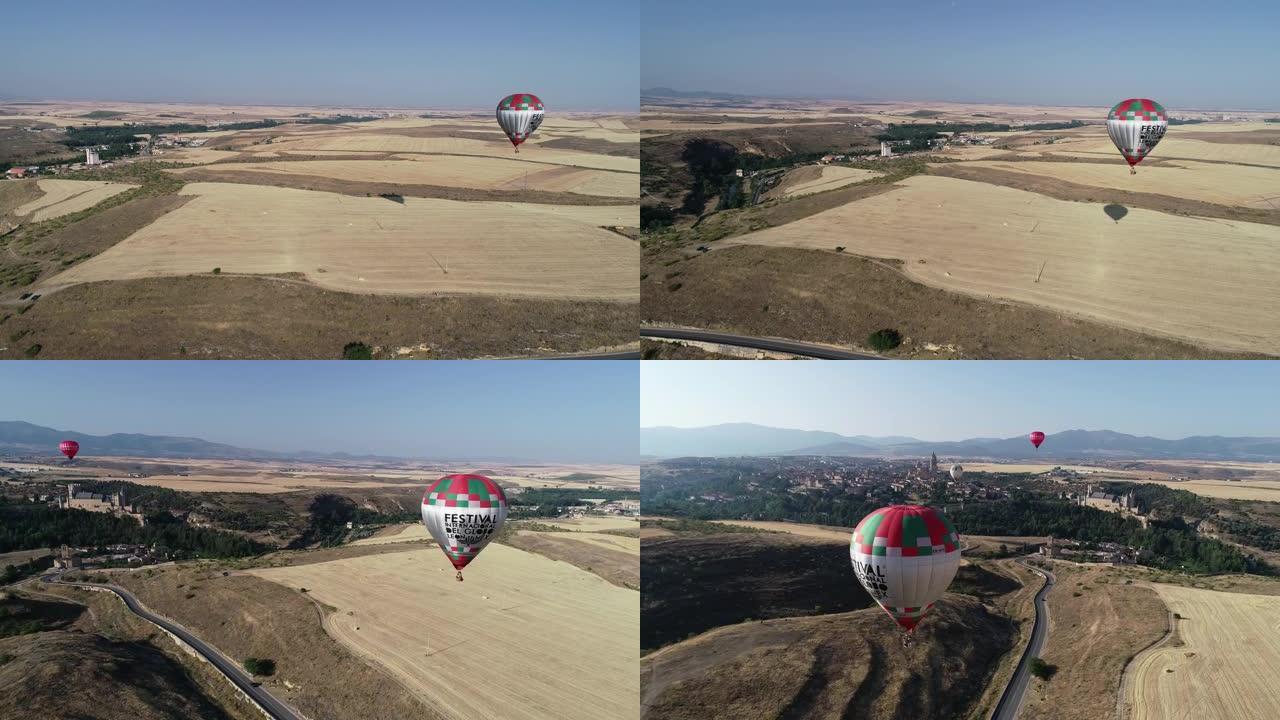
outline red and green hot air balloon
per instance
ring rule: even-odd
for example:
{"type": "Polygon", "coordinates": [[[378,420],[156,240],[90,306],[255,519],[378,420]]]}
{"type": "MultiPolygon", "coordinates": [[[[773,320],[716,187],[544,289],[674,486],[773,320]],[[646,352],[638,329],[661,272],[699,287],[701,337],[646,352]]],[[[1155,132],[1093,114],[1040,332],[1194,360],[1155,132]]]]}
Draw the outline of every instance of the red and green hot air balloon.
{"type": "Polygon", "coordinates": [[[79,443],[73,440],[64,440],[60,442],[59,448],[60,452],[70,460],[74,459],[80,448],[79,443]]]}
{"type": "Polygon", "coordinates": [[[500,486],[486,476],[471,474],[456,474],[443,477],[428,486],[423,496],[421,511],[423,523],[457,570],[457,580],[463,581],[462,571],[494,537],[505,522],[508,510],[508,502],[500,486]]]}
{"type": "Polygon", "coordinates": [[[1112,141],[1124,156],[1130,167],[1131,174],[1136,174],[1135,165],[1151,152],[1166,132],[1168,124],[1168,117],[1166,111],[1160,104],[1146,98],[1130,98],[1117,103],[1110,111],[1107,118],[1107,131],[1112,141]]]}
{"type": "Polygon", "coordinates": [[[876,510],[862,519],[853,532],[850,549],[853,568],[860,583],[905,632],[904,644],[908,643],[908,636],[946,590],[959,568],[961,552],[959,535],[950,521],[937,509],[919,505],[895,505],[876,510]]]}
{"type": "Polygon", "coordinates": [[[524,142],[537,130],[544,118],[544,105],[537,96],[529,93],[514,93],[503,98],[499,103],[496,110],[497,122],[506,134],[518,153],[520,144],[524,142]]]}
{"type": "Polygon", "coordinates": [[[1040,431],[1034,431],[1030,433],[1029,438],[1030,442],[1038,449],[1046,437],[1044,433],[1040,431]]]}

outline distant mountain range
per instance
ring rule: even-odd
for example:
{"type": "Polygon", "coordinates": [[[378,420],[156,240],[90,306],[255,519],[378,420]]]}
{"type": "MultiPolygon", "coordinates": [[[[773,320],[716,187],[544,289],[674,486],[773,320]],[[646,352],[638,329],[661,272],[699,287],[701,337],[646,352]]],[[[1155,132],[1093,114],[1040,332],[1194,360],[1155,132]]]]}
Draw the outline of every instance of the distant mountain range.
{"type": "Polygon", "coordinates": [[[749,96],[735,94],[704,91],[681,91],[666,87],[654,87],[641,90],[641,97],[653,97],[727,100],[750,100],[749,96]]]}
{"type": "Polygon", "coordinates": [[[63,440],[73,440],[79,442],[85,455],[108,456],[131,456],[160,458],[251,459],[285,459],[293,456],[282,453],[236,447],[195,438],[138,434],[116,434],[97,436],[71,431],[58,430],[20,421],[0,421],[0,452],[8,453],[57,455],[59,442],[63,440]]]}
{"type": "Polygon", "coordinates": [[[641,455],[650,457],[804,455],[887,457],[920,457],[933,453],[953,459],[1199,459],[1264,461],[1280,459],[1280,438],[1197,436],[1174,440],[1132,435],[1110,431],[1071,430],[1048,435],[1038,452],[1023,435],[1011,438],[978,438],[959,441],[929,442],[907,437],[842,436],[836,433],[776,428],[744,423],[694,428],[654,427],[642,428],[640,435],[641,455]]]}

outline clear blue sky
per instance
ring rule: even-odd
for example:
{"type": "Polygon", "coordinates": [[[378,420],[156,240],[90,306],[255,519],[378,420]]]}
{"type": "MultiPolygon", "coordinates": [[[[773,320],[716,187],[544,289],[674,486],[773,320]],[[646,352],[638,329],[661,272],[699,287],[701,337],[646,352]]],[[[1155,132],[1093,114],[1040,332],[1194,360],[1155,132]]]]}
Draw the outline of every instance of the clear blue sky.
{"type": "Polygon", "coordinates": [[[635,362],[541,361],[304,362],[252,361],[127,362],[123,361],[5,363],[0,369],[0,418],[93,434],[130,433],[188,436],[250,448],[283,451],[313,450],[448,459],[498,459],[504,457],[571,462],[636,462],[638,454],[638,373],[635,362]]]}
{"type": "Polygon", "coordinates": [[[566,0],[461,2],[394,0],[359,2],[327,0],[189,2],[140,0],[115,3],[60,1],[5,3],[2,25],[6,48],[0,67],[0,94],[35,98],[221,102],[231,104],[372,105],[492,108],[508,92],[523,91],[538,93],[550,110],[634,110],[638,108],[639,46],[639,4],[633,0],[566,0]]]}
{"type": "Polygon", "coordinates": [[[837,0],[779,2],[775,0],[645,0],[643,8],[641,85],[771,96],[958,101],[1108,106],[1126,97],[1151,97],[1170,107],[1280,110],[1280,3],[1273,0],[1201,0],[1040,2],[1036,0],[909,0],[895,3],[837,0]]]}
{"type": "Polygon", "coordinates": [[[1195,435],[1280,436],[1280,362],[1264,361],[1143,361],[783,362],[642,362],[641,377],[641,426],[694,427],[733,422],[748,422],[777,427],[829,431],[850,435],[905,435],[936,442],[979,437],[1014,437],[1035,429],[1050,433],[1071,429],[1106,430],[1171,439],[1195,435]]]}

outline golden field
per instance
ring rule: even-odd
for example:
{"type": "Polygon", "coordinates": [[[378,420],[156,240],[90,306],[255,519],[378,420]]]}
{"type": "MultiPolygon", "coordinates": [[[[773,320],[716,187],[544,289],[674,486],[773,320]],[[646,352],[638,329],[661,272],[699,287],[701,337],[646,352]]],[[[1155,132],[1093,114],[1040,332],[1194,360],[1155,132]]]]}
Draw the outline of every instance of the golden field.
{"type": "Polygon", "coordinates": [[[534,210],[521,203],[474,203],[424,198],[404,198],[404,204],[339,194],[238,184],[194,183],[181,190],[195,198],[105,252],[50,279],[51,285],[209,273],[216,267],[225,273],[270,274],[297,273],[318,286],[335,290],[379,294],[473,293],[513,296],[636,300],[638,293],[637,277],[638,247],[629,239],[568,217],[575,209],[534,210]]]}
{"type": "Polygon", "coordinates": [[[358,655],[380,665],[430,706],[451,718],[500,717],[518,720],[633,718],[639,715],[639,592],[618,587],[570,565],[501,545],[491,545],[466,571],[466,581],[458,584],[443,554],[435,548],[338,560],[301,566],[253,570],[251,574],[291,587],[306,587],[310,597],[335,609],[324,618],[325,631],[358,655]]]}
{"type": "Polygon", "coordinates": [[[1181,718],[1201,720],[1234,720],[1238,718],[1266,718],[1280,716],[1280,684],[1275,683],[1272,669],[1280,664],[1280,605],[1274,596],[1213,591],[1162,584],[1151,585],[1171,612],[1183,616],[1175,620],[1178,642],[1167,642],[1137,656],[1125,673],[1131,673],[1124,701],[1131,707],[1131,720],[1165,720],[1181,718]]]}

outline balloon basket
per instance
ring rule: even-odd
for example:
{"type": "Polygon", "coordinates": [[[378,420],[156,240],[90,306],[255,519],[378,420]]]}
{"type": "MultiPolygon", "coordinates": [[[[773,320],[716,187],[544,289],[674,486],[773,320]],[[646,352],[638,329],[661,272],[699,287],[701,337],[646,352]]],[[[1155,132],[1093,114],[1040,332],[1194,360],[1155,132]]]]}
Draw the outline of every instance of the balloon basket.
{"type": "Polygon", "coordinates": [[[459,582],[463,582],[464,580],[463,576],[461,571],[459,570],[456,574],[456,580],[459,582]]]}

